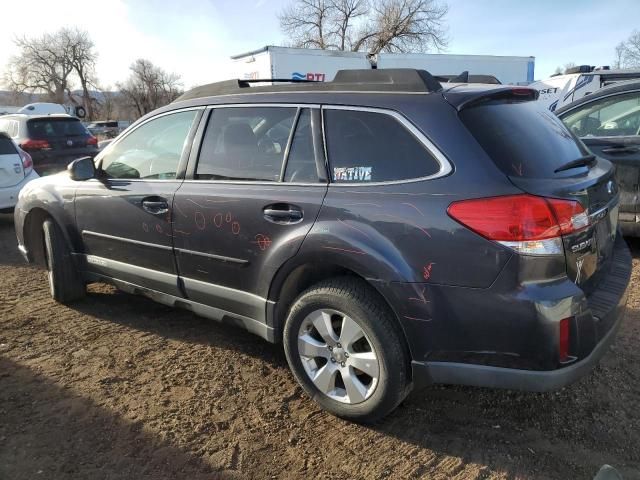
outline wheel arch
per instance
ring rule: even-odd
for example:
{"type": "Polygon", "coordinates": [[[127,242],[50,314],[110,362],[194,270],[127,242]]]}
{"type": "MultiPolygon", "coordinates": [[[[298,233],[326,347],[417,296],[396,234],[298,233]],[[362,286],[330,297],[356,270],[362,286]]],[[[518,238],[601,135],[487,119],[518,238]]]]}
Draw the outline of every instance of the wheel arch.
{"type": "Polygon", "coordinates": [[[343,262],[338,258],[331,257],[316,256],[305,260],[294,259],[281,267],[272,281],[268,297],[269,302],[272,306],[271,312],[268,312],[268,320],[274,329],[276,343],[282,341],[283,330],[287,315],[294,300],[304,291],[313,285],[327,279],[343,276],[351,276],[365,283],[373,290],[388,309],[405,345],[409,360],[412,360],[410,344],[397,312],[391,301],[392,293],[385,289],[385,282],[369,278],[351,264],[343,262]]]}
{"type": "Polygon", "coordinates": [[[30,261],[41,266],[45,266],[45,256],[43,236],[43,225],[46,220],[50,219],[58,225],[69,248],[73,252],[72,243],[67,231],[59,218],[48,209],[38,206],[30,209],[26,215],[23,226],[23,234],[25,247],[30,261]]]}

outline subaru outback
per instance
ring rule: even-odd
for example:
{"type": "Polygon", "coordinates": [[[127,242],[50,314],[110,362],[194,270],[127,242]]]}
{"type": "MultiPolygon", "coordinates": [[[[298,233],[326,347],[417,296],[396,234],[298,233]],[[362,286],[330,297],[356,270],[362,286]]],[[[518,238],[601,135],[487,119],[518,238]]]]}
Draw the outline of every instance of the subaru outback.
{"type": "Polygon", "coordinates": [[[15,218],[19,248],[27,260],[46,266],[52,297],[63,304],[84,297],[87,282],[109,282],[121,289],[216,320],[241,326],[271,342],[282,342],[290,368],[300,385],[322,408],[338,416],[360,422],[373,422],[393,410],[412,389],[435,383],[545,391],[561,388],[587,373],[599,361],[614,338],[623,316],[631,267],[630,253],[617,229],[619,195],[611,162],[588,153],[583,144],[549,111],[539,105],[536,90],[500,85],[442,85],[424,70],[340,71],[333,82],[255,85],[250,81],[233,80],[199,87],[136,122],[95,158],[78,159],[63,173],[29,183],[21,192],[15,218]]]}

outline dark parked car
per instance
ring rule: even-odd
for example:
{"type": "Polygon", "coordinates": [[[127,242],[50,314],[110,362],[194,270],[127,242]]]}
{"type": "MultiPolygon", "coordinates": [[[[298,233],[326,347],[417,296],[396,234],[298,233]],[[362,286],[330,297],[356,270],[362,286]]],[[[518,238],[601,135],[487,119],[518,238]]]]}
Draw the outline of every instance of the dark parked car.
{"type": "Polygon", "coordinates": [[[21,148],[29,153],[33,160],[35,169],[40,175],[58,172],[65,169],[71,161],[84,156],[94,156],[98,153],[97,140],[86,128],[78,118],[63,114],[41,115],[12,114],[0,117],[0,131],[9,135],[21,148]]]}
{"type": "Polygon", "coordinates": [[[606,158],[616,165],[616,176],[620,189],[620,223],[623,234],[636,237],[640,235],[640,82],[639,80],[613,84],[560,109],[556,113],[573,133],[579,136],[592,153],[602,158],[606,158]]]}
{"type": "Polygon", "coordinates": [[[412,388],[435,382],[543,391],[561,388],[588,372],[605,352],[620,324],[631,267],[630,253],[617,230],[618,194],[610,161],[589,157],[585,148],[552,113],[538,105],[535,90],[507,86],[447,85],[446,90],[426,71],[404,70],[339,71],[334,82],[249,87],[249,81],[232,81],[195,88],[168,106],[146,115],[96,157],[72,162],[68,174],[34,181],[23,190],[15,216],[19,247],[29,261],[46,264],[53,298],[66,303],[83,297],[86,282],[107,281],[127,292],[142,294],[168,305],[185,308],[206,317],[242,326],[272,342],[283,342],[289,365],[305,391],[326,410],[354,421],[374,421],[394,409],[412,388]]]}

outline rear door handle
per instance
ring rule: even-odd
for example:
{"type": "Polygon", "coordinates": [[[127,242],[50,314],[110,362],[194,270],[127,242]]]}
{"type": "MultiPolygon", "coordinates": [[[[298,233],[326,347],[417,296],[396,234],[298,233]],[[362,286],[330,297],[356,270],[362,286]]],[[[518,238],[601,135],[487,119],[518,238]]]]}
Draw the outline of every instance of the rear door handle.
{"type": "Polygon", "coordinates": [[[636,153],[640,151],[640,148],[636,147],[626,147],[622,146],[624,147],[611,147],[603,148],[601,151],[606,154],[629,154],[636,153]]]}
{"type": "Polygon", "coordinates": [[[282,208],[274,208],[274,206],[268,206],[263,209],[264,217],[268,220],[275,223],[297,223],[303,219],[303,211],[296,207],[287,205],[282,208]]]}
{"type": "Polygon", "coordinates": [[[168,213],[169,209],[168,202],[165,200],[158,197],[154,197],[152,198],[142,200],[142,206],[145,211],[152,214],[157,215],[168,213]]]}

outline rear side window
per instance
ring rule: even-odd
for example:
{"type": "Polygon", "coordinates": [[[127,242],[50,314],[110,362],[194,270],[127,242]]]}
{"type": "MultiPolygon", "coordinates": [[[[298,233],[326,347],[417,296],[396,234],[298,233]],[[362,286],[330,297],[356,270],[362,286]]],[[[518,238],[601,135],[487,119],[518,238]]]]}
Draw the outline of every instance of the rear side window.
{"type": "Polygon", "coordinates": [[[287,144],[296,115],[297,109],[285,107],[231,107],[227,108],[217,108],[212,111],[202,143],[195,178],[205,180],[234,180],[279,181],[287,144]]]}
{"type": "Polygon", "coordinates": [[[41,119],[34,119],[27,122],[29,138],[40,139],[56,137],[61,137],[81,135],[86,135],[89,133],[79,120],[71,118],[45,118],[41,119]]]}
{"type": "Polygon", "coordinates": [[[297,123],[288,158],[287,163],[284,181],[288,182],[313,183],[319,181],[315,159],[313,145],[313,140],[311,130],[311,115],[309,109],[303,109],[297,123]]]}
{"type": "Polygon", "coordinates": [[[0,155],[17,154],[17,151],[13,142],[6,134],[0,133],[0,155]]]}
{"type": "Polygon", "coordinates": [[[436,174],[440,169],[440,165],[421,142],[394,117],[385,113],[351,110],[326,109],[324,113],[327,148],[333,183],[361,183],[393,181],[418,178],[436,174]]]}
{"type": "Polygon", "coordinates": [[[572,175],[580,171],[574,168],[569,172],[554,173],[555,169],[588,154],[587,150],[553,113],[537,102],[530,102],[490,102],[463,110],[460,115],[463,122],[495,164],[507,175],[511,176],[533,178],[545,178],[572,175]]]}

